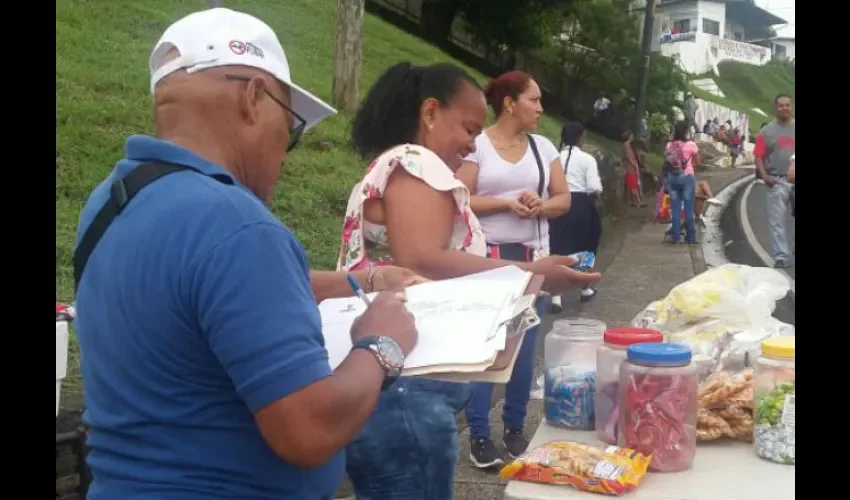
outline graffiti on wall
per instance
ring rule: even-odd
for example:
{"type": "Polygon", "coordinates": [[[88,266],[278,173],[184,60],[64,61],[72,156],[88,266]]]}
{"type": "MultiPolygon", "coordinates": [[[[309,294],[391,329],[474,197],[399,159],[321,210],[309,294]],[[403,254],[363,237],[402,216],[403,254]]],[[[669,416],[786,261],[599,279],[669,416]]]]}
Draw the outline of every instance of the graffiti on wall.
{"type": "Polygon", "coordinates": [[[766,48],[751,44],[723,38],[715,38],[711,44],[711,50],[712,54],[716,60],[730,59],[757,64],[762,64],[767,62],[768,52],[766,48]]]}

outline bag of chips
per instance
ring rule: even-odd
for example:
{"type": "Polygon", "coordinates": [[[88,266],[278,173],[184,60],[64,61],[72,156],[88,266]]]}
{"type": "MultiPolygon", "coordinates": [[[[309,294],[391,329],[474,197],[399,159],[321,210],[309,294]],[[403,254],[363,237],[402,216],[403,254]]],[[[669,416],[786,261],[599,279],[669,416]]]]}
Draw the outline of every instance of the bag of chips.
{"type": "Polygon", "coordinates": [[[501,477],[507,479],[558,485],[568,485],[582,491],[618,496],[636,489],[646,472],[653,456],[643,455],[634,450],[612,446],[602,449],[575,442],[551,442],[537,448],[530,450],[504,467],[500,473],[501,477]]]}

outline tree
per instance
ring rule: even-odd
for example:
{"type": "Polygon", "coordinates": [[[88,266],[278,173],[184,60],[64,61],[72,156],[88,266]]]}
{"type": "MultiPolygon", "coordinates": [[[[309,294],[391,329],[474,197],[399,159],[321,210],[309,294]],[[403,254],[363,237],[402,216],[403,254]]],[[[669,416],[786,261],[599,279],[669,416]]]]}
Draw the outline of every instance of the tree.
{"type": "Polygon", "coordinates": [[[545,41],[546,37],[552,34],[552,29],[560,20],[547,15],[554,9],[568,6],[573,0],[423,0],[421,9],[420,22],[423,31],[436,43],[445,43],[450,35],[452,24],[459,14],[468,25],[475,40],[487,47],[495,47],[503,44],[516,50],[540,47],[545,41]]]}
{"type": "MultiPolygon", "coordinates": [[[[560,19],[564,19],[564,28],[559,36],[546,43],[539,53],[545,65],[550,69],[547,80],[548,85],[564,102],[566,114],[576,119],[586,120],[591,114],[593,101],[603,93],[614,101],[618,117],[626,118],[631,113],[630,109],[641,61],[639,47],[640,36],[638,18],[628,14],[629,0],[574,0],[560,9],[560,19]]],[[[660,113],[670,117],[678,93],[686,89],[685,75],[675,64],[673,60],[653,53],[649,73],[647,109],[651,114],[660,113]]],[[[627,121],[621,127],[631,127],[627,121]]],[[[549,12],[549,16],[557,17],[554,13],[549,12]]]]}
{"type": "Polygon", "coordinates": [[[356,107],[358,100],[359,83],[362,58],[363,17],[365,9],[364,0],[337,0],[336,29],[336,40],[332,92],[333,105],[342,110],[351,110],[356,107]]]}

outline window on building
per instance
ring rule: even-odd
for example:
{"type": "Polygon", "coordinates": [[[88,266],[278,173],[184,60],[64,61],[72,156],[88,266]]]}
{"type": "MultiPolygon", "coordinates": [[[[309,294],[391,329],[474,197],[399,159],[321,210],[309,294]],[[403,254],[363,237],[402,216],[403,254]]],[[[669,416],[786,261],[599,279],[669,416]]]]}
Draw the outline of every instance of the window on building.
{"type": "Polygon", "coordinates": [[[777,44],[773,44],[773,54],[775,58],[780,59],[785,59],[787,56],[786,47],[783,45],[777,44]]]}
{"type": "Polygon", "coordinates": [[[683,19],[674,21],[672,26],[674,31],[678,31],[680,33],[687,33],[691,31],[690,19],[683,19]]]}
{"type": "Polygon", "coordinates": [[[702,29],[704,33],[720,36],[720,23],[716,21],[710,19],[704,18],[702,21],[702,29]]]}

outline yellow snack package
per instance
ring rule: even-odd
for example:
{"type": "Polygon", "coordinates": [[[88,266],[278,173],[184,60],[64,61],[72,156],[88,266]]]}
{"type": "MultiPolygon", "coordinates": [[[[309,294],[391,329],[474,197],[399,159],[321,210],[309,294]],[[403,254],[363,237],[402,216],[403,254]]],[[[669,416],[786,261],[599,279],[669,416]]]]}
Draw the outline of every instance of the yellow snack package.
{"type": "Polygon", "coordinates": [[[582,491],[618,496],[636,489],[644,476],[652,459],[652,455],[643,455],[634,450],[610,445],[604,450],[580,443],[570,442],[552,442],[528,451],[501,469],[500,476],[507,479],[558,485],[568,485],[582,491]]]}

